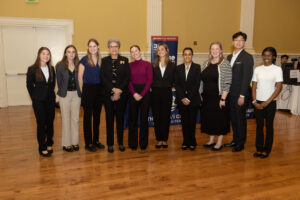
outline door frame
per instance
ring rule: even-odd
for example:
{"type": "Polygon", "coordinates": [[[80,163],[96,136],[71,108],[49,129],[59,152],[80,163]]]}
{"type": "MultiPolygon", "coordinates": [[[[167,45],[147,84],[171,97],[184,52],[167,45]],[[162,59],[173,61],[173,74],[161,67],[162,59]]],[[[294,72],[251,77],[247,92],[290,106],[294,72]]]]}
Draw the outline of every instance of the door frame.
{"type": "Polygon", "coordinates": [[[18,75],[23,75],[25,74],[21,72],[16,74],[7,74],[4,56],[4,50],[3,35],[2,31],[3,27],[8,26],[20,27],[47,28],[64,28],[65,32],[65,36],[67,44],[72,44],[72,38],[74,33],[74,29],[73,20],[59,19],[52,19],[30,18],[24,18],[4,17],[0,17],[0,108],[3,107],[8,107],[9,103],[8,102],[7,79],[6,77],[9,75],[15,75],[20,76],[18,75]]]}

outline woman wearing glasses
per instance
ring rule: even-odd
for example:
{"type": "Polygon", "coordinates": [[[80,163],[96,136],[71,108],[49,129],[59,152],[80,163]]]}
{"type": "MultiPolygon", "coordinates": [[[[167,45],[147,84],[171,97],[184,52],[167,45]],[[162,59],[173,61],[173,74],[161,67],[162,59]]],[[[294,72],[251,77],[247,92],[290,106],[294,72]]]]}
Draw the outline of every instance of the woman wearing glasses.
{"type": "Polygon", "coordinates": [[[101,68],[102,72],[101,75],[101,79],[103,82],[104,92],[104,100],[106,115],[106,124],[107,138],[108,152],[113,154],[114,136],[114,119],[116,116],[117,132],[117,138],[120,152],[126,151],[123,142],[124,117],[128,96],[128,87],[130,75],[129,63],[127,58],[119,55],[120,45],[120,41],[116,39],[110,39],[107,44],[109,51],[109,56],[103,58],[101,68]]]}

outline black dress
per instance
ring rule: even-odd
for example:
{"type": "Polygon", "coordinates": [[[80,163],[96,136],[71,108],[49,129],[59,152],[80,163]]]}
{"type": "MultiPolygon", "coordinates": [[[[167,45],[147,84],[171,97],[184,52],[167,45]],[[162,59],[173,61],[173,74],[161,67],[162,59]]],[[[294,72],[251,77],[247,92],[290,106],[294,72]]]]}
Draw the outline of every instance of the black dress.
{"type": "Polygon", "coordinates": [[[230,131],[229,110],[227,100],[226,102],[226,106],[221,109],[219,106],[221,96],[219,95],[218,82],[219,73],[218,72],[218,66],[215,64],[211,64],[205,68],[202,73],[203,89],[202,98],[203,96],[203,105],[201,111],[201,132],[211,135],[225,135],[230,131]]]}

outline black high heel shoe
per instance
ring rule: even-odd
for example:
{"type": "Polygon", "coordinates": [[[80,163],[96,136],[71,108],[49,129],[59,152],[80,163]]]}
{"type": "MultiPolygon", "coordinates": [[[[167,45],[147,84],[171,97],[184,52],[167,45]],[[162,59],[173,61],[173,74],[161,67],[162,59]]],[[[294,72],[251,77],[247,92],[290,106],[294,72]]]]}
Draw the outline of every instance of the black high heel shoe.
{"type": "Polygon", "coordinates": [[[186,150],[190,147],[183,145],[182,145],[181,149],[184,150],[186,150]]]}
{"type": "Polygon", "coordinates": [[[48,152],[48,150],[46,154],[42,153],[42,151],[39,151],[40,155],[44,157],[50,157],[51,155],[51,153],[48,152]]]}

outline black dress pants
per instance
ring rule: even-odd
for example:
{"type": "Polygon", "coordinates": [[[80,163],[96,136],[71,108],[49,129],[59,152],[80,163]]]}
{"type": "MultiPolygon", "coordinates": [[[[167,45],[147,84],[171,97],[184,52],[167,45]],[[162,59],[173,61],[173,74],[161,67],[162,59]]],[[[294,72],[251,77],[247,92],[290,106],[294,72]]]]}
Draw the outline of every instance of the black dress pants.
{"type": "Polygon", "coordinates": [[[52,146],[53,144],[53,133],[54,135],[53,127],[53,123],[55,115],[55,100],[49,99],[50,100],[41,101],[37,100],[33,100],[33,107],[36,119],[37,127],[37,138],[39,146],[39,151],[43,151],[47,149],[47,146],[52,146]]]}
{"type": "MultiPolygon", "coordinates": [[[[148,118],[150,99],[150,95],[148,91],[140,101],[136,101],[132,95],[130,96],[129,101],[130,110],[129,119],[129,127],[128,142],[128,146],[131,148],[137,148],[138,144],[138,115],[139,117],[140,124],[139,139],[139,143],[141,148],[146,148],[148,144],[148,118]]],[[[133,84],[134,88],[137,93],[141,93],[143,91],[145,84],[133,84]]]]}
{"type": "Polygon", "coordinates": [[[234,141],[237,145],[242,146],[245,144],[247,135],[247,128],[246,111],[248,107],[249,101],[248,97],[244,97],[245,100],[243,105],[241,106],[238,105],[238,100],[239,96],[230,96],[230,119],[232,124],[233,134],[233,143],[234,141]]]}
{"type": "MultiPolygon", "coordinates": [[[[257,152],[265,152],[268,154],[271,152],[272,148],[274,131],[273,124],[274,119],[276,110],[276,101],[273,101],[266,107],[261,110],[257,109],[255,109],[255,115],[257,124],[256,131],[256,146],[257,152]],[[264,139],[264,120],[266,123],[266,136],[264,141],[264,139]]],[[[261,101],[257,101],[258,105],[259,104],[263,103],[261,101]]]]}
{"type": "Polygon", "coordinates": [[[125,112],[127,101],[127,93],[125,92],[123,93],[122,93],[119,100],[117,101],[112,101],[110,95],[106,95],[104,104],[105,108],[106,116],[106,125],[107,141],[107,145],[109,146],[113,146],[114,144],[114,119],[116,116],[117,135],[118,143],[119,145],[123,145],[123,140],[124,122],[125,112]]]}
{"type": "Polygon", "coordinates": [[[196,146],[197,144],[195,136],[196,120],[197,116],[198,108],[197,106],[193,106],[189,105],[188,106],[184,105],[181,103],[179,103],[178,106],[179,112],[181,116],[181,120],[183,136],[183,141],[182,145],[185,146],[196,146]]]}
{"type": "Polygon", "coordinates": [[[100,114],[102,109],[103,99],[101,96],[101,89],[102,89],[100,84],[85,84],[83,85],[82,94],[82,101],[84,113],[83,119],[84,137],[85,141],[85,145],[87,146],[91,144],[94,144],[99,141],[99,132],[100,118],[100,114]]]}
{"type": "Polygon", "coordinates": [[[168,141],[170,122],[170,118],[172,102],[172,92],[171,88],[152,88],[151,97],[151,101],[152,111],[154,123],[154,128],[157,142],[158,141],[168,141]]]}

